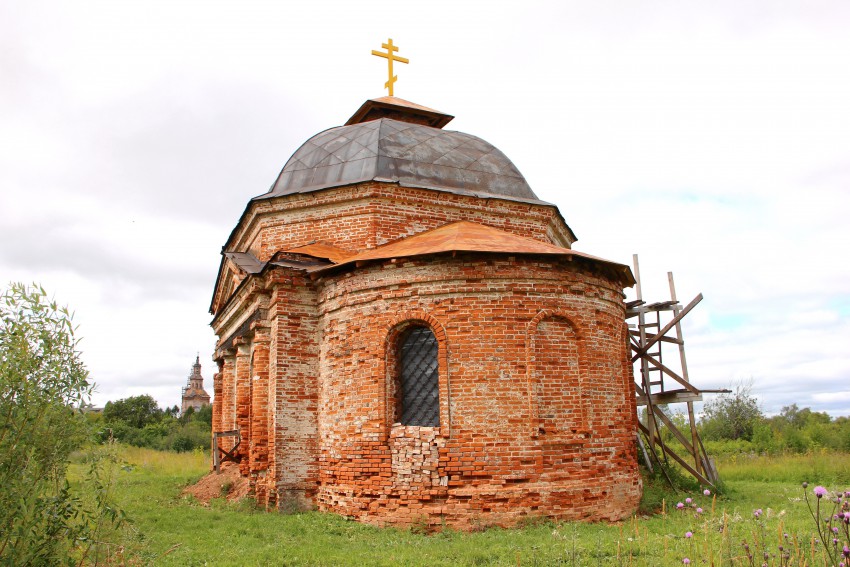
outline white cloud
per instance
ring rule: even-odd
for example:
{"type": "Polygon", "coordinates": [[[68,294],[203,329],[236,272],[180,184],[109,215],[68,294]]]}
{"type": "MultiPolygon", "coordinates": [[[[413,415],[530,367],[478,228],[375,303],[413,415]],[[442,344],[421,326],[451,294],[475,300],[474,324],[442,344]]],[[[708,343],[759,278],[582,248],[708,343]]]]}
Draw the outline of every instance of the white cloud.
{"type": "Polygon", "coordinates": [[[78,312],[86,359],[100,388],[99,400],[152,392],[163,405],[173,405],[198,349],[210,387],[212,341],[207,311],[222,244],[250,198],[266,191],[290,154],[313,133],[344,122],[366,98],[382,95],[385,67],[368,53],[391,35],[412,63],[398,69],[397,95],[457,115],[450,127],[480,136],[506,152],[542,199],[556,203],[580,239],[577,249],[626,263],[639,252],[647,299],[667,299],[666,271],[673,271],[683,303],[702,291],[706,299],[685,321],[690,371],[697,384],[715,388],[749,376],[769,412],[793,402],[840,414],[850,407],[839,395],[850,373],[850,308],[847,212],[850,208],[850,75],[842,71],[850,58],[850,4],[842,2],[657,2],[597,4],[583,2],[477,3],[431,2],[427,8],[366,2],[310,3],[157,1],[67,3],[39,0],[0,4],[0,274],[4,280],[38,280],[78,312]]]}

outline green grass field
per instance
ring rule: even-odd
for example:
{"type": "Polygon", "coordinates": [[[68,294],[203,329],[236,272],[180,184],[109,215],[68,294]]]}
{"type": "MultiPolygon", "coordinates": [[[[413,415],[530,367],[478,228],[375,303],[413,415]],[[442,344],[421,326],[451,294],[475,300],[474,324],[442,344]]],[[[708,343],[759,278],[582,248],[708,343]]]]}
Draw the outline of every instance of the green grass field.
{"type": "Polygon", "coordinates": [[[768,551],[767,565],[827,565],[825,554],[812,545],[814,525],[802,497],[801,481],[806,480],[834,489],[850,490],[850,454],[821,454],[781,457],[734,457],[717,463],[724,481],[722,495],[707,497],[698,491],[688,494],[653,485],[648,491],[648,499],[664,503],[665,513],[641,514],[619,524],[554,523],[543,522],[513,530],[491,529],[473,534],[448,530],[429,536],[407,530],[371,527],[328,514],[308,513],[286,515],[255,510],[248,502],[233,504],[214,499],[208,508],[180,495],[181,489],[208,472],[207,455],[163,453],[143,449],[121,448],[115,488],[118,501],[134,521],[126,542],[128,556],[135,555],[141,564],[166,565],[388,565],[592,565],[645,566],[682,565],[686,556],[693,565],[751,565],[741,542],[746,542],[754,554],[754,565],[763,565],[763,550],[768,551]],[[676,510],[676,503],[692,497],[694,506],[676,510]],[[779,545],[792,556],[782,560],[779,545]],[[759,519],[753,515],[756,509],[764,510],[759,519]],[[695,514],[695,506],[703,507],[703,514],[695,514]]]}

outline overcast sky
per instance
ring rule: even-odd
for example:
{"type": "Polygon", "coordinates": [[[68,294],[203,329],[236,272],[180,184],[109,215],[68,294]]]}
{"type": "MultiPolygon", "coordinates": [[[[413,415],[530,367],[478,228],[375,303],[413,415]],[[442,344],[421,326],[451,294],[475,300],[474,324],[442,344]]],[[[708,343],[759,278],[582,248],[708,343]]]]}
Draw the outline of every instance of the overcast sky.
{"type": "Polygon", "coordinates": [[[541,199],[555,203],[579,238],[576,249],[627,264],[639,253],[646,300],[668,300],[667,271],[673,271],[684,304],[702,291],[706,299],[684,320],[690,376],[699,387],[720,388],[750,379],[766,413],[794,403],[840,416],[850,413],[850,1],[684,2],[297,2],[133,1],[65,2],[0,0],[0,286],[9,281],[38,282],[76,313],[84,359],[98,387],[95,404],[149,392],[164,406],[176,405],[197,352],[209,392],[212,388],[214,339],[208,311],[222,246],[250,198],[266,191],[291,154],[312,134],[343,123],[367,99],[385,95],[386,64],[369,53],[391,36],[410,65],[398,65],[395,95],[457,116],[447,128],[481,136],[508,154],[541,199]]]}

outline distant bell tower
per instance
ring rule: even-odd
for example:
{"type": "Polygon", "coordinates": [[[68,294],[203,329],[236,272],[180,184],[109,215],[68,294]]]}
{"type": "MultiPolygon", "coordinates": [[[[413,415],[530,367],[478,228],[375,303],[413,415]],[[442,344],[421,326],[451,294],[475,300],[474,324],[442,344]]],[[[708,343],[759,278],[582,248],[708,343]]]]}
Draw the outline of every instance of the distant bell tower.
{"type": "Polygon", "coordinates": [[[210,404],[210,397],[203,387],[203,378],[201,374],[201,366],[198,355],[188,378],[188,383],[183,389],[182,395],[181,414],[186,412],[190,406],[197,411],[202,407],[210,404]]]}

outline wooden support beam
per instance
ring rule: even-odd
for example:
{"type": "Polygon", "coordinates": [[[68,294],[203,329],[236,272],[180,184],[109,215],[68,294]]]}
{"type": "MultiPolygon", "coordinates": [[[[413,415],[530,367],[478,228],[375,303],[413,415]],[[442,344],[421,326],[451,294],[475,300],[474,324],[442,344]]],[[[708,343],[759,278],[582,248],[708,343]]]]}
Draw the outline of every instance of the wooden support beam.
{"type": "Polygon", "coordinates": [[[691,455],[695,454],[694,448],[691,442],[689,442],[672,421],[661,409],[656,406],[654,409],[656,413],[661,420],[669,429],[674,436],[691,455]]]}
{"type": "Polygon", "coordinates": [[[650,459],[646,448],[641,437],[640,433],[636,433],[636,437],[646,466],[650,473],[654,473],[654,469],[652,465],[651,459],[650,459]]]}
{"type": "Polygon", "coordinates": [[[634,362],[641,358],[656,343],[700,302],[703,298],[701,293],[693,300],[677,315],[655,335],[647,340],[642,348],[632,357],[631,361],[634,362]]]}
{"type": "MultiPolygon", "coordinates": [[[[652,394],[652,405],[696,402],[704,401],[702,395],[698,395],[685,390],[679,390],[675,391],[669,391],[652,394]]],[[[636,403],[639,408],[646,405],[645,395],[636,396],[636,403]]]]}
{"type": "Polygon", "coordinates": [[[701,391],[667,367],[659,362],[651,356],[643,356],[642,359],[646,360],[658,369],[678,382],[688,390],[695,394],[700,394],[701,391]]]}
{"type": "MultiPolygon", "coordinates": [[[[660,438],[656,437],[656,441],[658,441],[664,452],[665,456],[669,456],[675,460],[680,465],[691,474],[700,482],[708,486],[714,486],[714,483],[710,481],[704,476],[698,472],[671,449],[667,446],[660,442],[660,438]]],[[[647,435],[649,435],[649,431],[643,424],[639,424],[640,429],[647,435]]]]}
{"type": "MultiPolygon", "coordinates": [[[[675,344],[679,345],[683,345],[684,341],[680,339],[673,338],[664,336],[666,337],[660,337],[659,342],[663,342],[675,344]]],[[[636,330],[630,330],[629,332],[632,337],[640,336],[640,332],[636,330]]]]}

